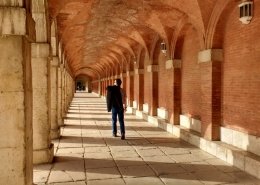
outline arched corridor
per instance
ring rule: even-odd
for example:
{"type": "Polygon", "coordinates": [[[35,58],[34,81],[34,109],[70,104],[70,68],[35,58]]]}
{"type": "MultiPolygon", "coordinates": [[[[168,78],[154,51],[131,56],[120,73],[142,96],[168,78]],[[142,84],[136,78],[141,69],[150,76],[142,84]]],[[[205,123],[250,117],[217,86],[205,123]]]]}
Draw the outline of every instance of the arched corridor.
{"type": "Polygon", "coordinates": [[[0,181],[0,185],[39,185],[56,183],[61,185],[98,183],[113,184],[214,184],[259,184],[260,174],[260,52],[260,0],[27,0],[0,0],[0,181]],[[113,86],[116,79],[122,80],[122,94],[126,94],[126,140],[113,137],[111,129],[111,114],[105,109],[109,86],[113,86]]]}
{"type": "Polygon", "coordinates": [[[73,185],[97,185],[101,184],[106,185],[121,185],[125,184],[134,185],[143,185],[147,184],[160,185],[192,184],[196,185],[211,184],[259,184],[260,181],[212,155],[209,154],[196,147],[149,123],[129,113],[125,116],[127,140],[121,140],[120,137],[111,137],[111,115],[106,110],[105,100],[93,94],[78,92],[75,96],[68,111],[65,121],[65,125],[61,131],[61,138],[54,141],[55,151],[54,163],[50,164],[35,165],[34,170],[34,180],[35,184],[73,185]]]}

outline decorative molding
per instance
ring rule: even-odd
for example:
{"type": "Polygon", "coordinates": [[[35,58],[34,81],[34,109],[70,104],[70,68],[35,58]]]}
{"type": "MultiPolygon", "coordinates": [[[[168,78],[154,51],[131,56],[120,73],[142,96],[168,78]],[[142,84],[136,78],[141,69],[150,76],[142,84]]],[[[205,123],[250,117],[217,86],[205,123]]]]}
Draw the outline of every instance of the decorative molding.
{"type": "Polygon", "coordinates": [[[210,62],[217,61],[223,61],[223,50],[221,49],[207,49],[209,50],[204,50],[199,52],[198,55],[198,63],[210,62]]]}

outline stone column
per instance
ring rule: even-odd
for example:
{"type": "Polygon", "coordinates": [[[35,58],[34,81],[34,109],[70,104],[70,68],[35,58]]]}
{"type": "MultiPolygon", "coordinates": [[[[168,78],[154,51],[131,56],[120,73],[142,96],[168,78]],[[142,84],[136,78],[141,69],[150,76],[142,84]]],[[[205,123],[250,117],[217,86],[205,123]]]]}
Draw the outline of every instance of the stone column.
{"type": "Polygon", "coordinates": [[[149,115],[154,116],[158,115],[157,114],[158,102],[158,69],[159,69],[158,65],[149,65],[147,66],[148,78],[148,82],[150,86],[149,97],[150,97],[149,106],[149,115]]]}
{"type": "Polygon", "coordinates": [[[32,68],[33,102],[33,160],[34,164],[44,163],[51,162],[53,158],[53,144],[51,144],[50,135],[50,127],[51,129],[50,120],[50,104],[51,100],[50,91],[50,79],[48,76],[49,61],[50,51],[50,45],[48,42],[47,26],[48,27],[46,7],[46,1],[32,1],[32,14],[35,21],[36,35],[36,43],[32,43],[32,68]]]}
{"type": "Polygon", "coordinates": [[[134,71],[127,71],[126,76],[127,74],[127,106],[133,107],[131,106],[133,106],[134,94],[134,71]]]}
{"type": "Polygon", "coordinates": [[[32,62],[33,96],[33,138],[34,160],[34,164],[44,163],[51,162],[53,158],[53,146],[50,139],[50,128],[51,128],[49,119],[48,104],[48,65],[49,49],[50,45],[42,43],[32,43],[32,62]]]}
{"type": "Polygon", "coordinates": [[[57,108],[57,115],[58,123],[59,127],[64,125],[63,121],[62,112],[62,63],[58,68],[58,75],[57,79],[58,78],[57,82],[58,86],[58,95],[57,102],[58,100],[57,105],[58,103],[57,108]]]}
{"type": "Polygon", "coordinates": [[[135,89],[136,95],[134,96],[138,99],[136,99],[137,103],[137,110],[141,111],[143,110],[144,98],[144,69],[135,69],[135,79],[136,77],[135,84],[135,89]]]}
{"type": "Polygon", "coordinates": [[[201,88],[202,100],[201,105],[201,117],[202,129],[201,127],[203,137],[210,140],[220,140],[221,111],[221,61],[223,61],[223,56],[222,49],[210,49],[199,52],[198,59],[200,65],[201,75],[201,88]]]}
{"type": "Polygon", "coordinates": [[[65,93],[66,91],[66,80],[65,76],[66,78],[65,74],[66,72],[64,66],[62,69],[62,117],[65,117],[66,114],[65,109],[66,93],[65,93]]]}
{"type": "Polygon", "coordinates": [[[32,93],[31,70],[31,55],[30,42],[35,39],[34,21],[29,13],[26,13],[26,5],[23,0],[15,3],[12,1],[0,1],[0,8],[1,21],[0,26],[0,76],[1,80],[0,87],[0,100],[1,104],[0,109],[0,169],[0,184],[7,185],[31,185],[33,177],[32,170],[33,167],[32,162],[32,112],[32,93]]]}
{"type": "Polygon", "coordinates": [[[173,74],[173,87],[172,92],[173,92],[171,101],[173,101],[173,108],[172,115],[170,121],[172,123],[175,125],[179,125],[180,123],[181,105],[181,60],[179,59],[172,59],[174,60],[170,60],[166,61],[166,70],[171,70],[173,74]]]}
{"type": "Polygon", "coordinates": [[[51,113],[50,111],[51,117],[51,139],[55,139],[60,137],[60,131],[58,121],[58,88],[57,86],[58,82],[57,78],[58,74],[58,67],[59,61],[58,57],[53,57],[52,61],[51,62],[50,70],[51,86],[51,113]]]}

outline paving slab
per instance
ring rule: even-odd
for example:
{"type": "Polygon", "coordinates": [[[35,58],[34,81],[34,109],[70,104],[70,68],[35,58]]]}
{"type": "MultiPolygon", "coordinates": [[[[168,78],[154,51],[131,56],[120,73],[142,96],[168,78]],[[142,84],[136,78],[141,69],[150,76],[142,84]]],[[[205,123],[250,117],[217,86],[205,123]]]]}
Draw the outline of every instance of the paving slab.
{"type": "Polygon", "coordinates": [[[147,165],[141,165],[137,166],[127,166],[119,167],[119,169],[121,173],[124,178],[129,177],[134,177],[151,176],[155,176],[155,172],[147,165]]]}
{"type": "Polygon", "coordinates": [[[55,147],[55,156],[52,164],[38,165],[34,165],[34,184],[41,185],[119,185],[188,185],[213,185],[217,184],[234,185],[260,185],[260,180],[253,177],[190,144],[175,137],[161,129],[127,113],[125,114],[126,134],[126,140],[120,140],[120,130],[118,125],[118,137],[112,137],[111,118],[111,113],[107,113],[106,108],[105,100],[100,98],[93,94],[85,93],[76,93],[66,118],[64,120],[64,125],[61,129],[61,138],[53,140],[55,147]]]}
{"type": "Polygon", "coordinates": [[[88,181],[91,180],[109,179],[117,178],[121,178],[121,176],[120,172],[119,172],[117,167],[113,167],[111,168],[103,168],[91,169],[87,169],[86,172],[86,177],[88,181]]]}
{"type": "Polygon", "coordinates": [[[160,179],[160,178],[153,176],[151,177],[144,177],[128,178],[124,178],[124,179],[126,183],[126,185],[164,185],[164,184],[160,179]]]}
{"type": "Polygon", "coordinates": [[[125,183],[123,179],[121,178],[114,178],[116,179],[112,179],[96,180],[92,180],[87,182],[87,185],[124,185],[125,183]]]}

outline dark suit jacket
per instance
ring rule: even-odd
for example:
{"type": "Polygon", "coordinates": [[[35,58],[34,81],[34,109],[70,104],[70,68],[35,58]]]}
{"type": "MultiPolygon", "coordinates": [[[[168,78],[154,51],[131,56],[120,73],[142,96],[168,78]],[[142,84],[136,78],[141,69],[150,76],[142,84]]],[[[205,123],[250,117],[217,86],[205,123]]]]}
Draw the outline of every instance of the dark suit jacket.
{"type": "Polygon", "coordinates": [[[123,111],[123,105],[121,93],[120,88],[119,86],[107,86],[107,93],[106,97],[107,107],[107,111],[110,112],[112,108],[112,107],[122,109],[123,111]]]}

